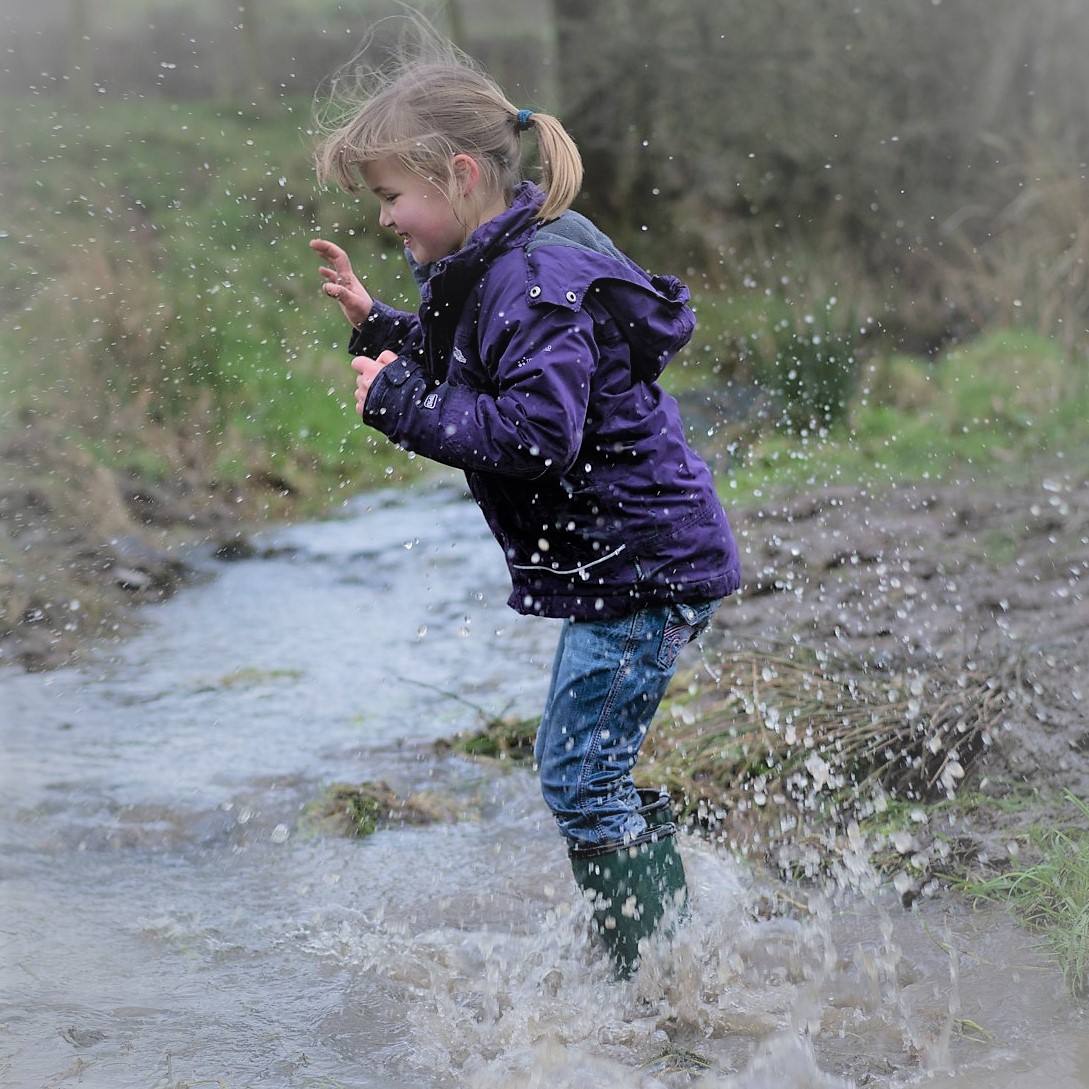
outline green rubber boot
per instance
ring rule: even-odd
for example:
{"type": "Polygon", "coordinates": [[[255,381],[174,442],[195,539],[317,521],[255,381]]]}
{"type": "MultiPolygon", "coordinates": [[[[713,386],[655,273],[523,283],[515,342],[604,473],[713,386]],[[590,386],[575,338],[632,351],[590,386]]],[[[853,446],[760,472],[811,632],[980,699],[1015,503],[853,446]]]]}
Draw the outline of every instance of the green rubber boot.
{"type": "Polygon", "coordinates": [[[636,788],[640,803],[638,813],[645,818],[648,828],[656,828],[672,823],[672,810],[669,796],[664,789],[658,790],[651,788],[636,788]]]}
{"type": "Polygon", "coordinates": [[[667,912],[682,913],[687,893],[683,864],[675,844],[676,825],[667,822],[649,826],[646,832],[627,845],[570,852],[570,860],[576,881],[584,893],[593,895],[593,926],[608,951],[618,979],[628,979],[639,963],[639,940],[653,936],[659,929],[667,912]]]}

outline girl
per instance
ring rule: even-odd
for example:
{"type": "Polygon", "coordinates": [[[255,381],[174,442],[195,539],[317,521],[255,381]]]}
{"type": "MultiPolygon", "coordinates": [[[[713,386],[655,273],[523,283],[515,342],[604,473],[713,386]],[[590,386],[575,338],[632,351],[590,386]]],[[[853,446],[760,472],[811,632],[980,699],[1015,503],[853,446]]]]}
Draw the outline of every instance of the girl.
{"type": "Polygon", "coordinates": [[[643,738],[676,667],[677,654],[707,624],[718,602],[739,587],[738,552],[708,469],[687,443],[676,403],[655,381],[695,328],[687,289],[678,279],[644,272],[585,218],[569,209],[583,178],[579,151],[556,117],[519,109],[469,59],[447,46],[435,59],[403,59],[316,149],[317,175],[354,193],[367,188],[380,204],[379,223],[400,236],[422,292],[417,314],[398,311],[369,296],[340,246],[314,239],[325,294],[338,302],[350,325],[357,408],[365,422],[402,447],[461,470],[506,558],[512,583],[509,605],[518,612],[565,619],[534,749],[544,798],[566,842],[577,881],[595,901],[595,922],[620,976],[629,975],[639,959],[639,942],[661,928],[668,909],[684,906],[684,876],[665,802],[637,791],[632,774],[643,738]],[[520,178],[521,140],[533,131],[542,163],[542,187],[520,178]]]}

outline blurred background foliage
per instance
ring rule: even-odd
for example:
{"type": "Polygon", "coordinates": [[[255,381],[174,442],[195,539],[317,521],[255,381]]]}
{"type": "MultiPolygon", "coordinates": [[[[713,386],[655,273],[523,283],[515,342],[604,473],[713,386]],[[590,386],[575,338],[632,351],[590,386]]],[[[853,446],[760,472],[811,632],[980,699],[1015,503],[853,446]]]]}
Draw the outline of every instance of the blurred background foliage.
{"type": "MultiPolygon", "coordinates": [[[[830,471],[931,472],[988,461],[988,451],[1080,441],[1087,382],[1089,215],[1089,9],[1079,0],[919,0],[915,2],[750,0],[451,0],[421,4],[417,7],[489,68],[518,103],[559,113],[581,146],[588,171],[580,206],[645,264],[685,276],[696,295],[701,330],[668,379],[717,467],[738,477],[805,463],[798,487],[830,471]],[[968,359],[980,371],[949,382],[968,359]]],[[[361,429],[353,416],[342,321],[320,298],[307,240],[319,232],[345,243],[376,293],[410,308],[416,296],[392,239],[381,237],[368,204],[316,188],[308,159],[314,90],[371,35],[375,59],[397,40],[399,5],[375,0],[15,0],[0,17],[5,48],[0,80],[3,156],[0,166],[0,427],[9,443],[47,434],[136,479],[173,481],[280,511],[279,499],[328,503],[340,490],[413,475],[420,466],[361,429]]]]}

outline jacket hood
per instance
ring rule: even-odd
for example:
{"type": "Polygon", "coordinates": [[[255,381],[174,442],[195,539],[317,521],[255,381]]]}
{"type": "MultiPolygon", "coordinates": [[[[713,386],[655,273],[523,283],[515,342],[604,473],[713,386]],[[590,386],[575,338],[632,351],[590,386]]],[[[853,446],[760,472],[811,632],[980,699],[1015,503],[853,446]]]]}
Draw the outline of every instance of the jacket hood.
{"type": "Polygon", "coordinates": [[[604,305],[628,344],[635,376],[644,381],[654,381],[679,349],[689,341],[696,325],[687,286],[674,276],[649,274],[621,252],[609,237],[582,214],[570,210],[554,220],[540,226],[525,247],[533,301],[579,309],[589,292],[604,305]]]}

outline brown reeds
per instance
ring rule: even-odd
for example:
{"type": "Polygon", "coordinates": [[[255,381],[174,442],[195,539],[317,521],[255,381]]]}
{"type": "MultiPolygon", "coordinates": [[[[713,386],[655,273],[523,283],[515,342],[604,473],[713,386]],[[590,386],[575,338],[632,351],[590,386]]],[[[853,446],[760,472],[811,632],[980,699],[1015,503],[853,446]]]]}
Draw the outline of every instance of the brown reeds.
{"type": "Polygon", "coordinates": [[[785,810],[845,822],[872,808],[880,797],[923,802],[951,797],[1003,718],[1013,691],[1021,686],[1020,666],[1010,664],[996,674],[974,665],[928,662],[925,667],[894,673],[869,671],[827,655],[741,651],[724,654],[719,663],[720,679],[712,685],[693,684],[691,697],[675,700],[647,739],[641,768],[645,778],[666,785],[696,822],[710,823],[729,810],[775,809],[781,819],[785,810]]]}
{"type": "Polygon", "coordinates": [[[993,138],[994,152],[1010,164],[1001,174],[1017,194],[1000,207],[972,206],[943,225],[945,257],[935,260],[934,274],[949,299],[955,300],[974,328],[992,328],[998,325],[1027,327],[1054,340],[1068,357],[1076,357],[1083,343],[1086,310],[1089,305],[1089,188],[1085,187],[1084,168],[1075,157],[1028,140],[1002,142],[993,138]]]}

